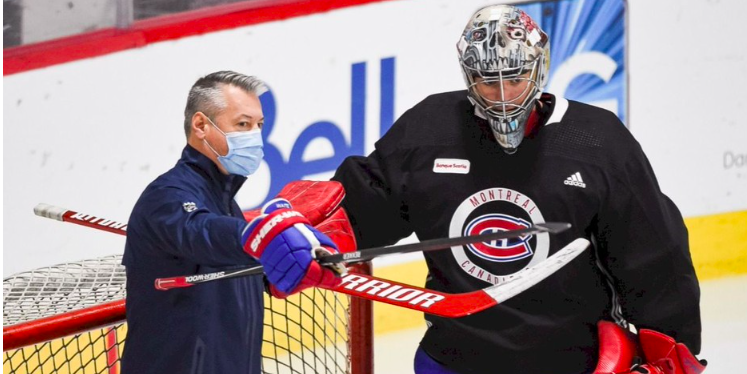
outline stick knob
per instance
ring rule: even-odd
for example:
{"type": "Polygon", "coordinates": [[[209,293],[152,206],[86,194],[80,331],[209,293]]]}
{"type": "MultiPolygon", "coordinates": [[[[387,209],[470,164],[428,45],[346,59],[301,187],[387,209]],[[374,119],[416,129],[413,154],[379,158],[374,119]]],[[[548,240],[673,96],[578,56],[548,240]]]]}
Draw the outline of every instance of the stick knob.
{"type": "Polygon", "coordinates": [[[39,216],[56,220],[63,221],[63,216],[68,210],[57,206],[41,203],[34,207],[34,213],[39,216]]]}

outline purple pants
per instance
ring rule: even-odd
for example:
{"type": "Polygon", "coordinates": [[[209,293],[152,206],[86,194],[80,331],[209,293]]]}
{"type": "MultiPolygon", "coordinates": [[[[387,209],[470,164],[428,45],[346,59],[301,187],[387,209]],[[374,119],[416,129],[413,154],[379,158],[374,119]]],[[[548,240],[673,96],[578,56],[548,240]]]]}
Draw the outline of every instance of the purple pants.
{"type": "Polygon", "coordinates": [[[435,360],[431,357],[419,346],[416,352],[414,362],[414,370],[415,374],[458,374],[458,373],[447,368],[435,360]]]}

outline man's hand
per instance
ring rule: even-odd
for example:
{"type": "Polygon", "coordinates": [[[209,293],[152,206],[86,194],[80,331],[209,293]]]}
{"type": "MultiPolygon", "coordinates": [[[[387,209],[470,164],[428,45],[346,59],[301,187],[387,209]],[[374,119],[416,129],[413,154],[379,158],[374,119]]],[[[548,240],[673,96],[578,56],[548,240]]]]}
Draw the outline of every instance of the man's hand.
{"type": "Polygon", "coordinates": [[[318,255],[338,253],[337,247],[331,239],[310,225],[308,220],[300,213],[292,209],[291,205],[286,199],[275,199],[268,202],[262,209],[262,214],[251,221],[244,232],[244,250],[262,264],[268,280],[279,293],[273,292],[276,296],[285,296],[302,291],[307,288],[321,285],[333,287],[340,282],[339,276],[329,269],[321,266],[313,259],[318,255]]]}

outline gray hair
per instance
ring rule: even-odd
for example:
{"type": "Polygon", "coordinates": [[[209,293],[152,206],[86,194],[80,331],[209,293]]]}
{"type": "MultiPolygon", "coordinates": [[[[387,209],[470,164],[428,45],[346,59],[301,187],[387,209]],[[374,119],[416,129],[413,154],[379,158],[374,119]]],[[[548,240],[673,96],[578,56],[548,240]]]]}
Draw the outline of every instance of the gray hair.
{"type": "Polygon", "coordinates": [[[258,96],[267,91],[267,89],[264,83],[256,77],[245,75],[231,71],[221,71],[212,73],[201,78],[196,81],[190,90],[184,113],[184,128],[187,138],[191,131],[191,120],[196,112],[203,112],[209,117],[213,117],[226,107],[226,105],[222,90],[223,85],[232,85],[242,89],[248,93],[254,94],[258,96]]]}

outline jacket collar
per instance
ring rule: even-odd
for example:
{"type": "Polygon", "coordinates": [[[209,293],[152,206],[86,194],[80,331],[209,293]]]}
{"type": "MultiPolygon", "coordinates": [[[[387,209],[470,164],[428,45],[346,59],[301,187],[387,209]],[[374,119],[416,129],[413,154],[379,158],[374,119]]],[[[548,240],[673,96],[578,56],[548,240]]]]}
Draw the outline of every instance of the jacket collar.
{"type": "Polygon", "coordinates": [[[226,191],[230,193],[230,198],[233,198],[246,180],[246,177],[233,174],[226,175],[221,172],[212,160],[189,145],[185,145],[180,161],[184,163],[196,171],[208,181],[212,186],[220,191],[226,191]]]}

